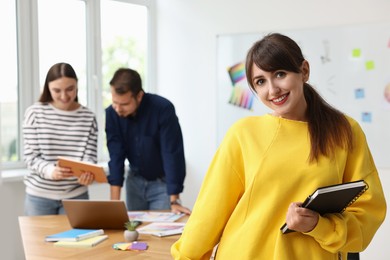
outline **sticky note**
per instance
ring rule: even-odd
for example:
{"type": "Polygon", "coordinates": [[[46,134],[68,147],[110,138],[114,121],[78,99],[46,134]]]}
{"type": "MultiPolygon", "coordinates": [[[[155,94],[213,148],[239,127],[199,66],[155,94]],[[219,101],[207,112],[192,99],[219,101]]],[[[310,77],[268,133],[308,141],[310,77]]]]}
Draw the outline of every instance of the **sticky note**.
{"type": "Polygon", "coordinates": [[[375,68],[375,64],[374,61],[370,60],[371,61],[366,61],[366,70],[373,70],[375,68]]]}
{"type": "Polygon", "coordinates": [[[362,115],[362,121],[364,122],[368,122],[368,123],[372,122],[372,116],[370,112],[363,112],[362,115]]]}
{"type": "Polygon", "coordinates": [[[352,57],[357,58],[359,58],[361,55],[361,50],[358,48],[356,48],[352,50],[352,57]]]}
{"type": "Polygon", "coordinates": [[[364,89],[360,88],[359,89],[355,89],[355,98],[357,99],[361,99],[365,97],[365,94],[364,89]]]}
{"type": "Polygon", "coordinates": [[[148,246],[147,243],[143,242],[133,242],[131,245],[130,249],[133,250],[146,250],[148,246]]]}
{"type": "Polygon", "coordinates": [[[124,251],[129,250],[129,249],[131,245],[131,243],[117,243],[113,245],[113,248],[117,250],[122,250],[124,251]]]}

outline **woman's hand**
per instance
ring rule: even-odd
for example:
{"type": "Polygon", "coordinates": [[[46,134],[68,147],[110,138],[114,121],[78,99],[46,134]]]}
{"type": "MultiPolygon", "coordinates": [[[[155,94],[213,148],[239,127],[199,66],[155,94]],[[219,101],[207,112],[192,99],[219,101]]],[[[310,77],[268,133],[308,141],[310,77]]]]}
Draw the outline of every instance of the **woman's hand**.
{"type": "MultiPolygon", "coordinates": [[[[55,180],[62,180],[71,177],[75,177],[73,173],[70,168],[56,166],[52,174],[52,178],[55,180]]],[[[90,172],[84,172],[78,179],[78,183],[86,186],[92,184],[94,180],[94,175],[90,172]]]]}
{"type": "Polygon", "coordinates": [[[300,203],[294,202],[296,203],[291,203],[288,209],[288,210],[286,218],[286,222],[287,226],[289,229],[304,233],[313,230],[316,226],[318,222],[319,218],[319,214],[316,212],[309,209],[303,208],[301,207],[302,203],[300,203]]]}
{"type": "Polygon", "coordinates": [[[92,184],[94,180],[94,176],[93,174],[89,172],[86,172],[84,173],[80,176],[78,180],[79,184],[87,186],[88,185],[92,184]]]}
{"type": "Polygon", "coordinates": [[[65,179],[70,177],[74,177],[74,175],[70,168],[64,167],[59,167],[57,164],[54,169],[52,173],[52,178],[55,180],[60,180],[65,179]]]}

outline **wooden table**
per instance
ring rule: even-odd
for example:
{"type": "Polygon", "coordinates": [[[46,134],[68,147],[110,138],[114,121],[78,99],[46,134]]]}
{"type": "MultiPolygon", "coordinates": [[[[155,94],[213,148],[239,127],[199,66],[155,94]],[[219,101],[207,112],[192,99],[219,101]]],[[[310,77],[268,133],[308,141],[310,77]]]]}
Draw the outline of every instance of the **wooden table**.
{"type": "MultiPolygon", "coordinates": [[[[19,216],[19,223],[26,260],[71,259],[90,259],[97,260],[102,259],[106,260],[123,259],[149,259],[158,260],[173,259],[170,253],[170,246],[180,237],[178,235],[161,238],[150,235],[140,234],[138,241],[145,241],[148,245],[147,251],[122,251],[113,249],[112,245],[119,242],[124,242],[123,234],[123,230],[105,230],[105,234],[108,234],[108,239],[94,247],[90,248],[72,248],[54,247],[52,242],[45,242],[44,239],[47,235],[64,231],[71,228],[67,219],[66,215],[50,215],[46,216],[19,216]]],[[[179,221],[187,221],[187,216],[180,219],[179,221]]]]}

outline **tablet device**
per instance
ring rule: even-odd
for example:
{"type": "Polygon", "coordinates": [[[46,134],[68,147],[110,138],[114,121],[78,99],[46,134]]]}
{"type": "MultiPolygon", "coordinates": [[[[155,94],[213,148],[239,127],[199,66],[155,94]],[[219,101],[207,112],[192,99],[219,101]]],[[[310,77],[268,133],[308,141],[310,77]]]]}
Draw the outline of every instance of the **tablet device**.
{"type": "Polygon", "coordinates": [[[102,183],[107,183],[107,178],[104,170],[103,167],[98,165],[86,162],[74,160],[66,157],[58,157],[58,165],[61,167],[66,167],[71,169],[75,176],[79,177],[85,172],[90,172],[94,175],[95,181],[102,183]]]}
{"type": "Polygon", "coordinates": [[[124,225],[129,219],[124,201],[114,200],[103,201],[93,200],[80,200],[72,199],[66,200],[62,200],[62,201],[68,220],[70,224],[73,228],[88,229],[125,229],[124,225]]]}

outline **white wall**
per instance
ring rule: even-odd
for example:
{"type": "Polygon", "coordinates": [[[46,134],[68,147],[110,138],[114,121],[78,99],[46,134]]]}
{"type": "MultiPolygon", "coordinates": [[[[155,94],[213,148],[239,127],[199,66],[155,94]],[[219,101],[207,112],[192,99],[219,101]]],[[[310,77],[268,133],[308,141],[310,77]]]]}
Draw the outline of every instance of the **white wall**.
{"type": "MultiPolygon", "coordinates": [[[[302,29],[371,23],[390,22],[390,0],[346,0],[342,1],[336,0],[321,1],[305,0],[283,0],[279,1],[263,0],[246,0],[242,1],[224,0],[157,0],[157,90],[161,94],[172,100],[176,107],[183,130],[188,169],[183,200],[189,206],[193,205],[202,180],[216,148],[217,118],[216,99],[216,38],[218,34],[235,33],[246,33],[270,31],[302,29]]],[[[387,220],[379,231],[368,249],[361,255],[361,259],[366,260],[373,259],[386,260],[390,259],[390,248],[385,246],[386,232],[390,225],[387,220]]],[[[390,170],[379,169],[388,200],[390,202],[390,170]]]]}
{"type": "Polygon", "coordinates": [[[24,184],[20,181],[16,181],[14,182],[3,182],[0,186],[0,205],[1,209],[0,234],[0,245],[1,259],[17,260],[24,259],[24,254],[21,240],[20,231],[18,223],[18,216],[23,215],[24,201],[24,184]]]}
{"type": "MultiPolygon", "coordinates": [[[[389,22],[390,0],[384,0],[329,0],[325,1],[301,0],[283,0],[279,1],[251,0],[236,1],[228,0],[156,0],[157,12],[157,40],[156,44],[157,54],[157,91],[172,100],[176,107],[183,130],[188,173],[185,184],[185,191],[182,197],[185,204],[191,207],[194,203],[203,178],[216,148],[216,107],[216,38],[217,34],[256,32],[298,29],[381,22],[389,22]]],[[[0,204],[1,208],[0,235],[0,250],[2,259],[18,260],[24,258],[17,217],[23,214],[24,186],[21,180],[0,184],[0,204]]],[[[386,232],[390,227],[387,219],[369,247],[362,255],[361,260],[390,260],[390,249],[386,244],[386,232]]],[[[388,201],[390,201],[390,170],[379,169],[388,201]]],[[[91,198],[96,199],[108,198],[108,187],[94,186],[91,190],[91,198]]]]}

